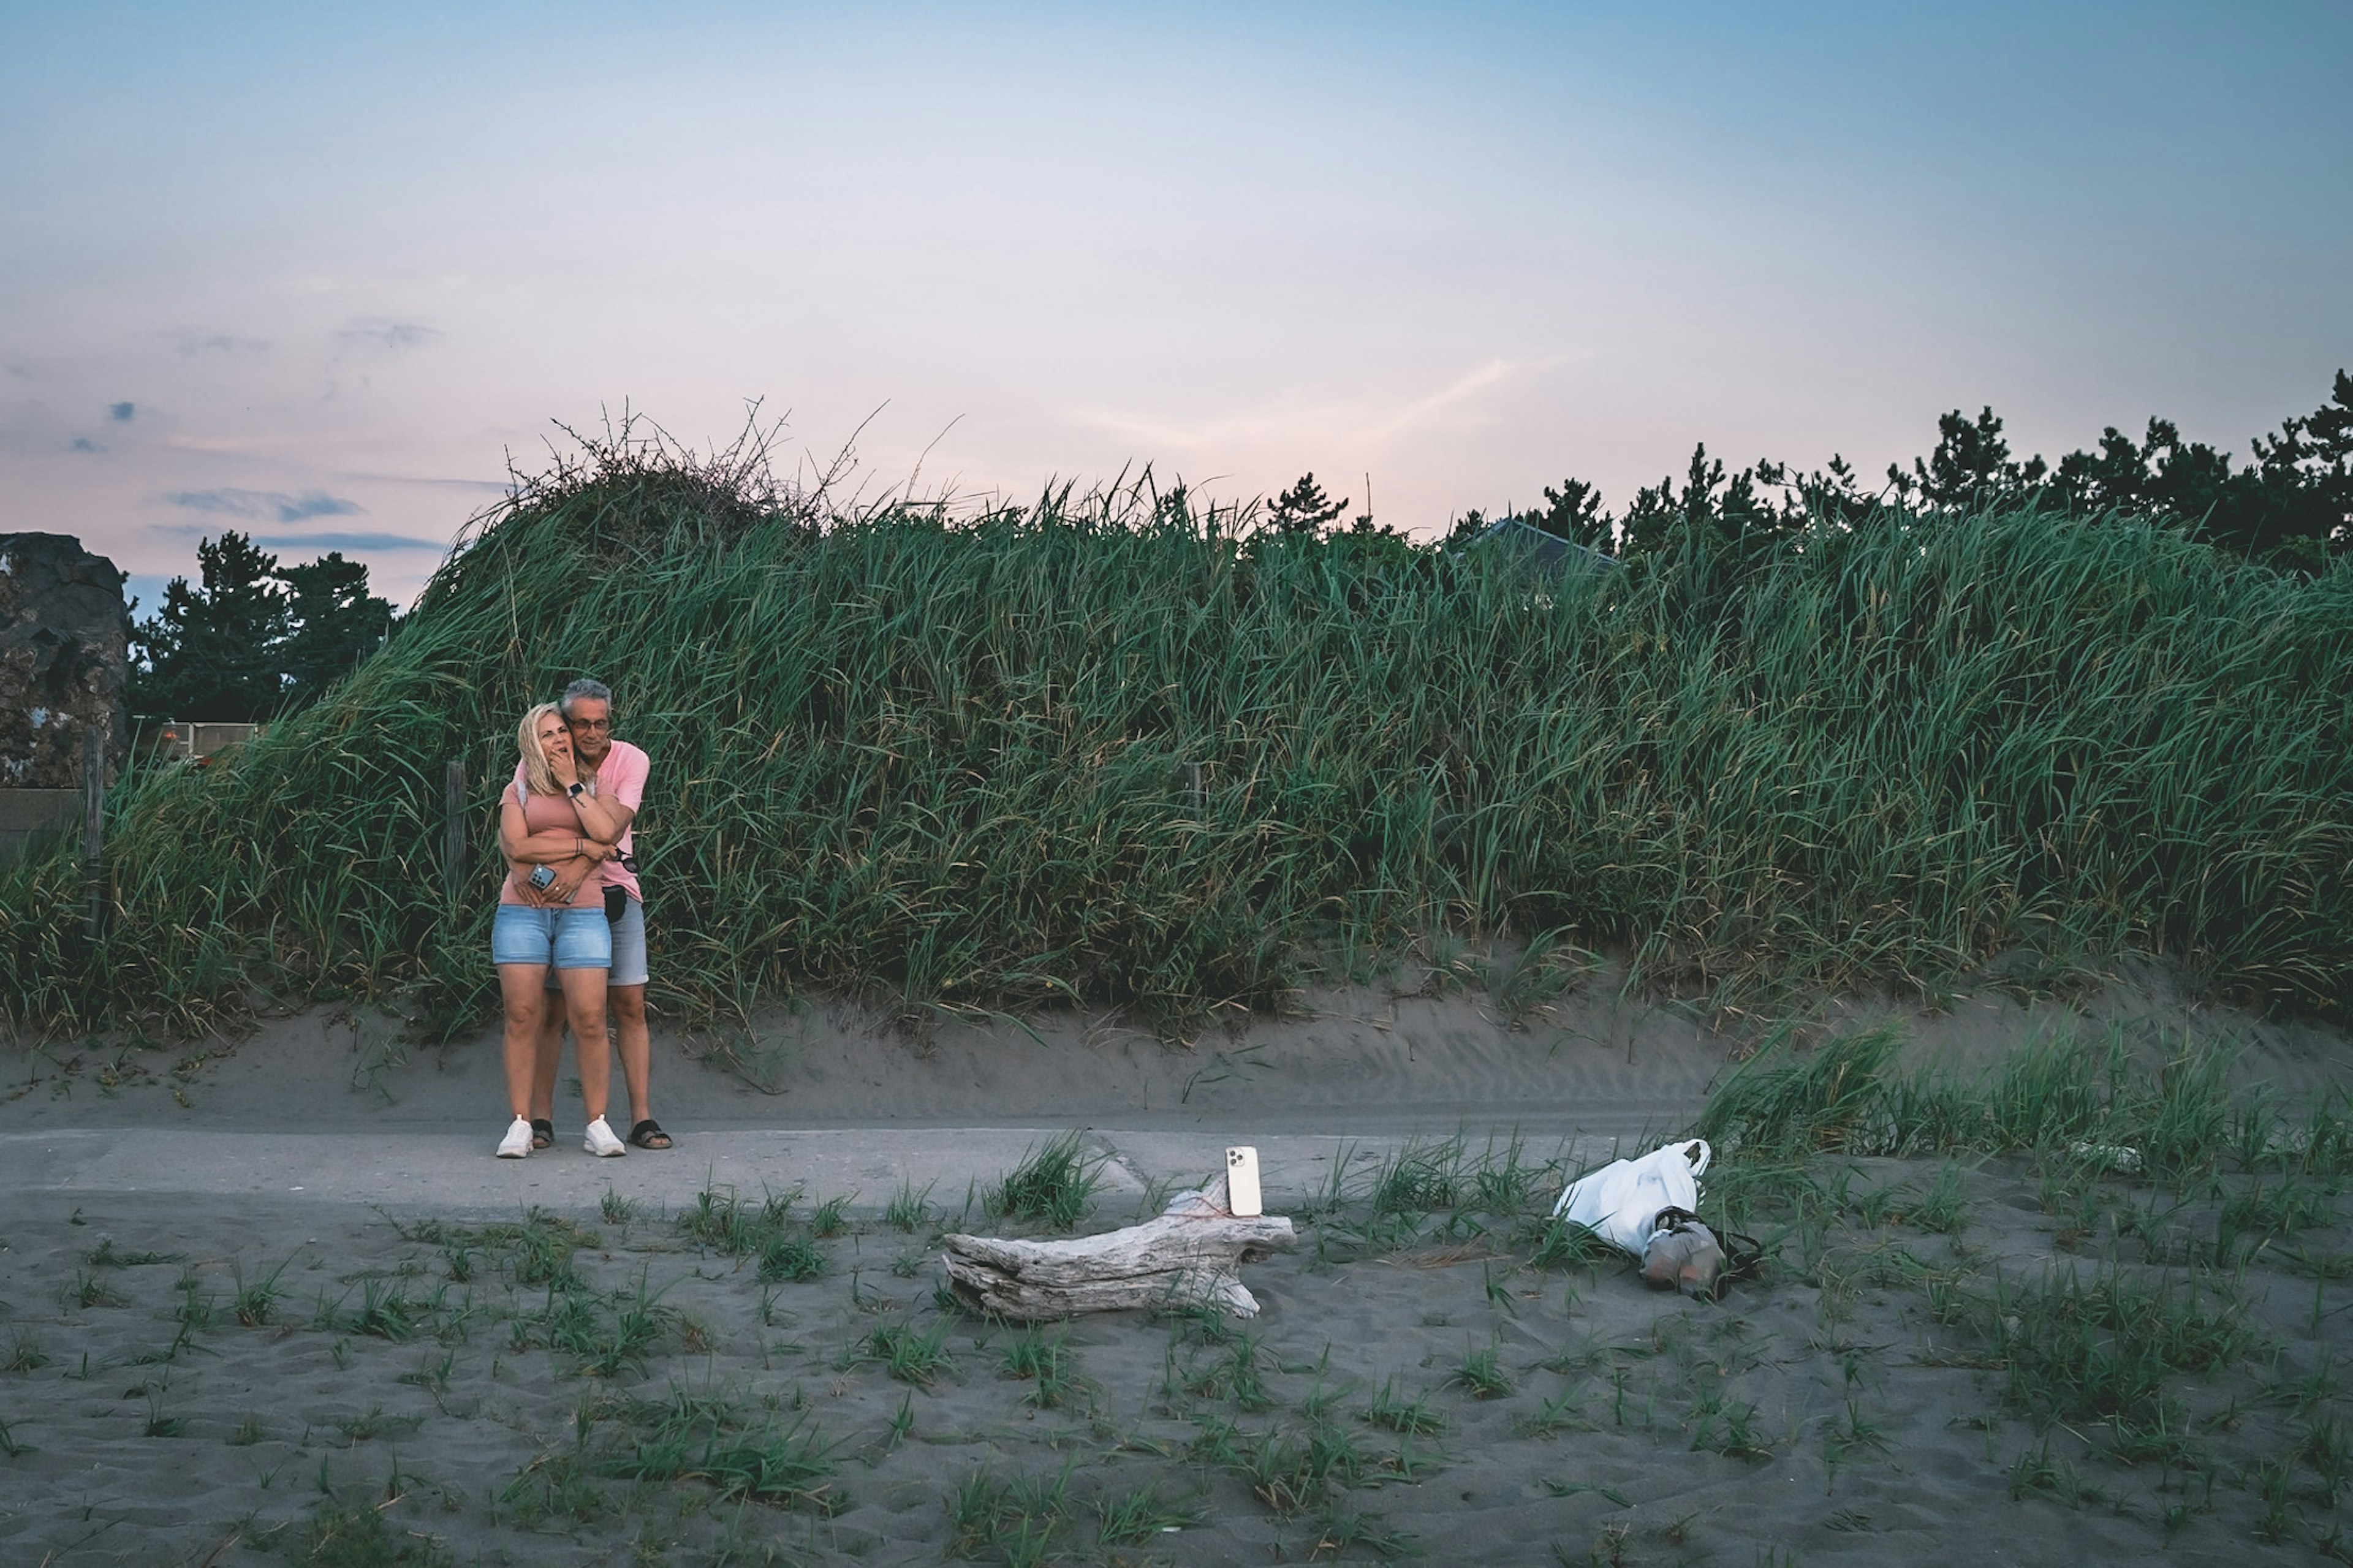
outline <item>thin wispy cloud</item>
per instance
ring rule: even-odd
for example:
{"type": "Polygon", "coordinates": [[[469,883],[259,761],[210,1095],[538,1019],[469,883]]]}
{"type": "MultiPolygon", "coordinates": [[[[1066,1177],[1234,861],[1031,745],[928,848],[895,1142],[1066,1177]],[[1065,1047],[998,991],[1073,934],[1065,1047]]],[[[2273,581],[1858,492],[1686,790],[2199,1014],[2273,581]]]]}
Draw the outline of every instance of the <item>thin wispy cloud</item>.
{"type": "Polygon", "coordinates": [[[170,449],[215,455],[252,455],[302,447],[311,437],[300,430],[264,429],[229,437],[208,437],[177,433],[166,438],[164,445],[170,449]]]}
{"type": "Polygon", "coordinates": [[[1540,367],[1495,359],[1445,387],[1398,410],[1366,433],[1378,438],[1397,435],[1439,414],[1475,400],[1481,394],[1525,372],[1540,367]]]}
{"type": "Polygon", "coordinates": [[[339,474],[337,478],[366,483],[448,488],[502,494],[512,487],[510,480],[393,474],[352,471],[339,474]]]}
{"type": "Polygon", "coordinates": [[[231,489],[174,492],[163,498],[171,504],[184,509],[217,515],[289,523],[311,518],[358,514],[366,510],[356,502],[313,489],[298,494],[231,489]]]}
{"type": "Polygon", "coordinates": [[[87,437],[78,437],[70,442],[69,449],[75,452],[95,454],[103,452],[107,449],[87,437]]]}
{"type": "Polygon", "coordinates": [[[185,356],[217,353],[235,354],[261,354],[271,347],[268,340],[228,333],[200,331],[187,329],[175,335],[178,351],[185,356]]]}
{"type": "Polygon", "coordinates": [[[134,419],[136,413],[136,405],[129,400],[111,404],[109,412],[111,420],[120,423],[129,423],[134,419]]]}
{"type": "Polygon", "coordinates": [[[438,552],[448,550],[448,541],[386,532],[330,532],[302,535],[254,535],[254,543],[276,550],[319,550],[372,552],[424,550],[438,552]]]}
{"type": "Polygon", "coordinates": [[[419,323],[393,321],[382,318],[359,318],[346,324],[338,336],[346,342],[378,347],[392,351],[424,346],[444,335],[437,329],[419,323]]]}
{"type": "Polygon", "coordinates": [[[1074,416],[1079,421],[1134,440],[1142,450],[1215,450],[1254,446],[1274,439],[1286,443],[1383,440],[1401,435],[1444,414],[1475,403],[1483,393],[1539,366],[1494,359],[1426,395],[1387,407],[1359,400],[1312,402],[1293,398],[1202,421],[1179,423],[1117,410],[1081,409],[1074,416]]]}

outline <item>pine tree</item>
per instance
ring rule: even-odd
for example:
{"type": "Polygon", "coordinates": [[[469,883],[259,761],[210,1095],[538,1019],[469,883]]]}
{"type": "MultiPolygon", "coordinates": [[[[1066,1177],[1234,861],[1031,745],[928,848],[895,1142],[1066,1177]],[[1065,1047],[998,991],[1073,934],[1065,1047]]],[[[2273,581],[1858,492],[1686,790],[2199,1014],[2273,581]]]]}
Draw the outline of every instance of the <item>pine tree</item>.
{"type": "Polygon", "coordinates": [[[1349,504],[1348,500],[1330,500],[1311,472],[1303,476],[1295,484],[1279,495],[1267,518],[1271,527],[1286,535],[1315,536],[1340,518],[1349,504]]]}
{"type": "Polygon", "coordinates": [[[378,647],[397,616],[390,601],[369,595],[366,563],[348,560],[335,551],[310,563],[280,569],[274,575],[289,588],[288,606],[291,626],[276,660],[285,680],[287,703],[297,706],[309,702],[378,647]]]}
{"type": "Polygon", "coordinates": [[[131,704],[139,714],[198,721],[259,721],[308,703],[378,647],[398,618],[391,602],[369,594],[367,566],[334,552],[304,565],[284,567],[244,535],[233,531],[198,544],[199,584],[176,576],[167,586],[158,613],[134,627],[131,704]]]}
{"type": "Polygon", "coordinates": [[[1939,443],[1926,462],[1915,458],[1910,475],[1893,464],[1888,470],[1891,486],[1907,500],[1916,492],[1925,505],[1966,508],[2018,498],[2040,485],[2049,469],[2039,455],[2022,464],[2011,458],[2001,419],[1987,405],[1973,423],[1957,408],[1939,417],[1939,443]]]}
{"type": "Polygon", "coordinates": [[[1546,506],[1522,514],[1520,521],[1546,533],[1605,553],[1612,548],[1613,521],[1605,510],[1597,486],[1570,477],[1557,489],[1548,486],[1543,489],[1546,506]]]}
{"type": "Polygon", "coordinates": [[[132,696],[132,706],[142,712],[202,721],[254,721],[276,710],[283,689],[276,657],[290,626],[286,593],[274,576],[278,558],[254,545],[248,537],[232,531],[198,544],[201,588],[178,576],[169,582],[158,615],[139,624],[134,634],[145,668],[136,672],[132,696]]]}

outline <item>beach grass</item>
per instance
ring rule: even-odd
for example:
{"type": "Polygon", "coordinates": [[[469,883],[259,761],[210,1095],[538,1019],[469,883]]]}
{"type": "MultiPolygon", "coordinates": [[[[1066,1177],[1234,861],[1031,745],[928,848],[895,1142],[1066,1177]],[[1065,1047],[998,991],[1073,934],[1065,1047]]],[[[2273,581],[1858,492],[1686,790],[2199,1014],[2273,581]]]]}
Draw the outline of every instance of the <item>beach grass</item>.
{"type": "Polygon", "coordinates": [[[1006,1345],[999,1363],[1002,1374],[1010,1379],[1034,1381],[1037,1385],[1027,1397],[1039,1408],[1058,1408],[1069,1403],[1083,1390],[1077,1370],[1075,1353],[1071,1350],[1066,1331],[1050,1336],[1034,1325],[1024,1329],[1006,1345]]]}
{"type": "Polygon", "coordinates": [[[911,1235],[924,1226],[931,1219],[930,1194],[936,1182],[927,1182],[922,1189],[916,1189],[909,1183],[903,1183],[890,1201],[883,1216],[885,1223],[896,1229],[911,1235]]]}
{"type": "Polygon", "coordinates": [[[1029,1151],[1016,1168],[982,1195],[984,1210],[992,1216],[1042,1221],[1057,1228],[1070,1229],[1090,1211],[1107,1156],[1089,1152],[1083,1134],[1076,1130],[1053,1137],[1043,1145],[1029,1151]]]}
{"type": "Polygon", "coordinates": [[[960,515],[922,506],[854,510],[772,486],[743,451],[703,459],[622,442],[556,466],[476,521],[389,644],[322,700],[207,767],[145,771],[110,797],[101,934],[85,938],[82,862],[64,848],[0,871],[0,1015],[26,1039],[103,1026],[197,1033],[274,1003],[335,994],[387,999],[432,1032],[465,1027],[491,1011],[492,801],[513,768],[515,716],[585,672],[615,686],[619,730],[656,759],[639,831],[665,1002],[717,1021],[810,989],[881,998],[916,1021],[1081,998],[1175,1020],[1281,1005],[1303,982],[1377,962],[1421,964],[1428,991],[1485,986],[1514,1015],[1575,984],[1597,949],[1625,953],[1631,981],[1738,1004],[1773,994],[1888,984],[1936,998],[1966,974],[2048,987],[2132,954],[2160,956],[2209,992],[2264,1005],[2341,1010],[2353,989],[2353,562],[2297,579],[2136,521],[1999,511],[1806,531],[1733,568],[1693,544],[1609,572],[1534,582],[1508,563],[1346,534],[1319,541],[1254,530],[1254,515],[1143,480],[960,515]],[[454,899],[446,886],[445,767],[464,764],[467,854],[454,899]],[[1479,956],[1499,936],[1522,954],[1496,966],[1479,956]]]}

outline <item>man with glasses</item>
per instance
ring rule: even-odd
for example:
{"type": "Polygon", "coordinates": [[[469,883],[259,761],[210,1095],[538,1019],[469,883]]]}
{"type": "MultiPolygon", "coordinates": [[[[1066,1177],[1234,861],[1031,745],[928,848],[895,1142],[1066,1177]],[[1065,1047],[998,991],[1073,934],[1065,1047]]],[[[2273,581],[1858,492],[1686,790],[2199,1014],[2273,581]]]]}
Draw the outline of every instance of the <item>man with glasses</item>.
{"type": "MultiPolygon", "coordinates": [[[[555,868],[557,880],[540,896],[550,904],[568,904],[586,878],[603,878],[613,953],[606,994],[631,1110],[628,1143],[647,1150],[668,1150],[673,1142],[652,1118],[649,1097],[649,1031],[644,1009],[649,973],[641,889],[633,868],[633,824],[649,773],[649,759],[642,750],[611,736],[612,692],[603,682],[586,679],[572,681],[559,700],[585,789],[617,809],[622,824],[621,837],[604,858],[582,856],[555,868]]],[[[532,1102],[534,1148],[553,1144],[553,1101],[565,1025],[561,1008],[545,1012],[538,1044],[532,1102]]]]}

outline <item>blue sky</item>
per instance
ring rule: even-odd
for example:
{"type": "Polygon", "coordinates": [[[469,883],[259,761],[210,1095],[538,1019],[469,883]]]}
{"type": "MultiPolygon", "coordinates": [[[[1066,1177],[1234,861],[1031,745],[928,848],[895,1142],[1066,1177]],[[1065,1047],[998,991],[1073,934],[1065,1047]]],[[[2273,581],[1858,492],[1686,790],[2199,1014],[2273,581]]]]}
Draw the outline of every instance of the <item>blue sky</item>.
{"type": "Polygon", "coordinates": [[[2318,403],[2353,353],[2353,139],[2340,110],[2353,70],[2353,12],[2341,5],[1748,6],[5,6],[0,24],[0,528],[75,531],[152,586],[223,527],[246,529],[293,559],[343,547],[405,597],[454,531],[555,432],[628,404],[695,443],[733,435],[750,398],[789,418],[790,458],[825,463],[858,426],[860,483],[1015,494],[1145,463],[1231,498],[1271,492],[1303,471],[1417,532],[1578,474],[1619,503],[1705,442],[1733,461],[1847,456],[1871,471],[1929,446],[1939,411],[1992,404],[2021,447],[2056,453],[2161,413],[2228,448],[2318,403]]]}

